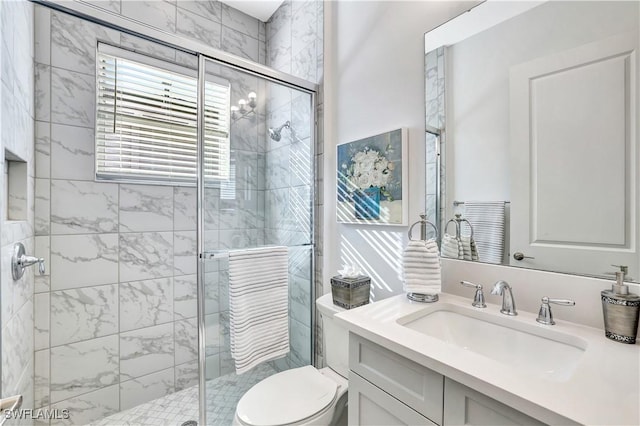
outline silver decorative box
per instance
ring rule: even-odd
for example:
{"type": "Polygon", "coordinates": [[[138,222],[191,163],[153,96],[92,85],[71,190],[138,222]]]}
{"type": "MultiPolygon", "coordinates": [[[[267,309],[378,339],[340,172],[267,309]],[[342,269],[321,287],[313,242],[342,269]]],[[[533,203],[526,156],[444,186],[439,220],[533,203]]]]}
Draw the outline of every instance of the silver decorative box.
{"type": "Polygon", "coordinates": [[[371,278],[367,276],[360,276],[352,278],[348,278],[340,276],[333,276],[331,280],[332,295],[334,304],[343,308],[349,309],[365,305],[369,303],[371,278]]]}

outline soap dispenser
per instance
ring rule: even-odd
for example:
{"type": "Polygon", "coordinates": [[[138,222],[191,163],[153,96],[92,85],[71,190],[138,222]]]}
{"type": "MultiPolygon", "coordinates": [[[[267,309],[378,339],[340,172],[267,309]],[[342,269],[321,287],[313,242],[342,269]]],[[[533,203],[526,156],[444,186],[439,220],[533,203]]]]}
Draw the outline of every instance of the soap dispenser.
{"type": "Polygon", "coordinates": [[[634,294],[630,294],[628,285],[624,284],[624,280],[628,271],[628,266],[619,266],[620,270],[615,273],[616,281],[611,290],[605,290],[601,292],[601,298],[604,316],[605,334],[607,338],[623,343],[635,344],[636,340],[640,310],[640,296],[634,294]]]}

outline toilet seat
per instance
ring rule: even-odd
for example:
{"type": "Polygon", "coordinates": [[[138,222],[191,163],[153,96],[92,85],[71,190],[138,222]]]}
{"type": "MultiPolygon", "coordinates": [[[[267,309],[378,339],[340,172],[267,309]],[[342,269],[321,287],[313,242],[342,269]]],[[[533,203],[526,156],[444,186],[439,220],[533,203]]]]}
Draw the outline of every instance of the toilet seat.
{"type": "Polygon", "coordinates": [[[236,411],[236,416],[244,425],[251,426],[284,425],[299,423],[328,409],[336,399],[338,386],[336,382],[328,378],[312,366],[304,366],[275,374],[255,385],[240,399],[236,411]]]}

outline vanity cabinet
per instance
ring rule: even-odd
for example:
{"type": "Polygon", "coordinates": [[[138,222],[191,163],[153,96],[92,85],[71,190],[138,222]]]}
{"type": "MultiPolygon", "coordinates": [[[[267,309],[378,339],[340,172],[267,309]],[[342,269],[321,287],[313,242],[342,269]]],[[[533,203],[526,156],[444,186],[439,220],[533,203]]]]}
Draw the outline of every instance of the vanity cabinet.
{"type": "Polygon", "coordinates": [[[441,426],[456,425],[543,425],[540,422],[499,402],[374,343],[354,334],[350,334],[349,345],[349,425],[437,425],[441,426]]]}

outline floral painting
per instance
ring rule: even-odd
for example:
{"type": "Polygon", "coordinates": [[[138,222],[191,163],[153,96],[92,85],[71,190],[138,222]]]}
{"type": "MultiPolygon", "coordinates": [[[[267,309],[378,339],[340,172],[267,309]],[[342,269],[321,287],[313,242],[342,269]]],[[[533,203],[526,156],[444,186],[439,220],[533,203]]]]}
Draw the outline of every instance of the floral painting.
{"type": "Polygon", "coordinates": [[[337,150],[337,221],[343,223],[360,223],[394,225],[407,225],[406,144],[406,129],[399,129],[390,132],[338,145],[337,150]]]}

